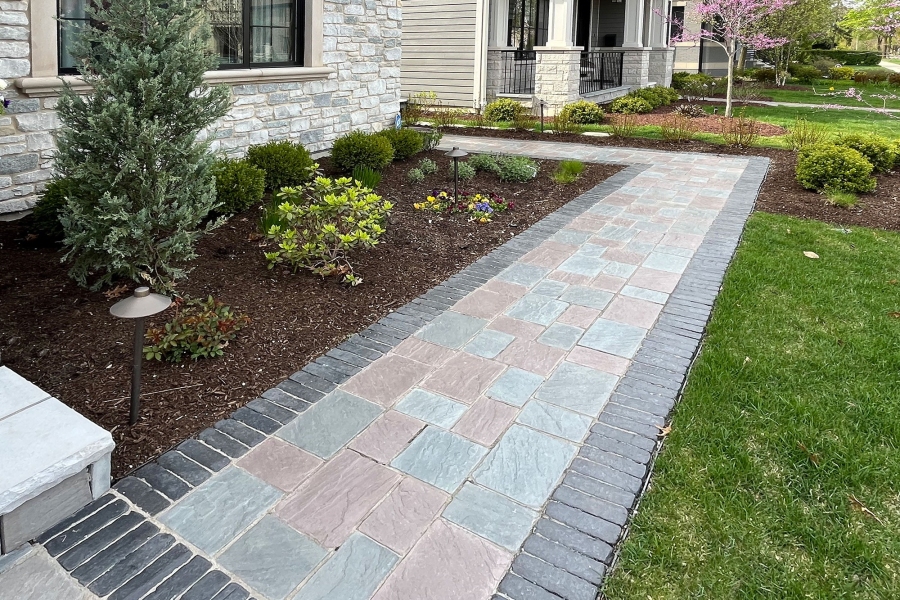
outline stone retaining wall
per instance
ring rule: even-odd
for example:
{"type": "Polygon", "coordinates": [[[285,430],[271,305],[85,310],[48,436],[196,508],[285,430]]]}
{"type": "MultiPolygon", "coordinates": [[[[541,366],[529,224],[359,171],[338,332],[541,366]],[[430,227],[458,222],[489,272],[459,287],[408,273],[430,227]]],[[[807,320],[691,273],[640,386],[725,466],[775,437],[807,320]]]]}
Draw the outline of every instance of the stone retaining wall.
{"type": "MultiPolygon", "coordinates": [[[[300,141],[312,151],[327,149],[338,136],[353,129],[378,130],[392,123],[399,110],[401,38],[401,0],[324,0],[322,65],[335,70],[326,80],[279,83],[252,83],[233,86],[233,105],[229,113],[200,137],[212,137],[212,150],[234,156],[242,155],[248,146],[285,138],[300,141]]],[[[57,97],[29,98],[11,84],[5,95],[11,102],[6,114],[0,117],[0,214],[26,210],[33,205],[50,176],[55,142],[53,132],[59,125],[55,110],[57,97]]],[[[39,0],[0,0],[0,78],[10,81],[32,74],[30,4],[39,0]]]]}

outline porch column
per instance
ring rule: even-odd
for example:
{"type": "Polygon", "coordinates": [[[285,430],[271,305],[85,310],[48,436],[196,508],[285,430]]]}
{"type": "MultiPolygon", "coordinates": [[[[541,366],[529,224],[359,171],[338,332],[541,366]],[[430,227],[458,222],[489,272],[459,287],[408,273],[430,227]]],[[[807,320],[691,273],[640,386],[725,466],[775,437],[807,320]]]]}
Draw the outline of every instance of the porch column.
{"type": "Polygon", "coordinates": [[[551,48],[572,48],[574,44],[573,33],[574,35],[574,22],[575,0],[550,0],[548,26],[548,39],[546,47],[551,48]]]}
{"type": "Polygon", "coordinates": [[[625,14],[624,37],[622,45],[623,48],[641,48],[645,45],[643,44],[644,14],[644,4],[645,0],[625,0],[625,14]]]}
{"type": "Polygon", "coordinates": [[[668,0],[651,0],[650,23],[650,33],[647,45],[656,49],[662,49],[667,47],[666,35],[668,27],[667,18],[661,15],[666,15],[666,9],[668,5],[668,0]]]}

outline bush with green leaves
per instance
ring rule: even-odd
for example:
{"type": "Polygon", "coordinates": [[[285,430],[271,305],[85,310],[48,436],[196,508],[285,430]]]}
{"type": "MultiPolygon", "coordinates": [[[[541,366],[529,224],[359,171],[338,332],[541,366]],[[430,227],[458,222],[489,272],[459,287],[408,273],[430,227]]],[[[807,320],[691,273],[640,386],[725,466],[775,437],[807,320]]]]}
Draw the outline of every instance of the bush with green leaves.
{"type": "Polygon", "coordinates": [[[384,224],[394,205],[349,178],[334,179],[319,177],[300,188],[286,188],[279,193],[279,214],[285,225],[272,227],[266,234],[277,246],[277,250],[264,253],[271,269],[278,264],[288,264],[296,270],[302,268],[324,277],[339,276],[353,287],[363,282],[362,278],[356,275],[350,262],[351,254],[356,251],[371,249],[377,245],[385,231],[384,224]]]}
{"type": "Polygon", "coordinates": [[[795,120],[794,125],[789,128],[789,133],[785,138],[792,150],[796,151],[804,147],[824,142],[829,137],[828,128],[825,124],[812,122],[804,117],[800,117],[795,120]]]}
{"type": "Polygon", "coordinates": [[[407,159],[423,150],[424,142],[422,134],[412,129],[402,128],[403,129],[388,128],[376,134],[387,139],[390,143],[394,151],[394,156],[393,160],[400,161],[407,159]]]}
{"type": "MultiPolygon", "coordinates": [[[[461,160],[458,164],[458,173],[459,181],[469,181],[475,177],[477,171],[467,162],[461,160]]],[[[453,180],[455,176],[455,169],[454,164],[452,161],[448,168],[448,179],[453,180]]]]}
{"type": "Polygon", "coordinates": [[[131,0],[127,2],[88,3],[89,18],[75,37],[71,53],[89,92],[77,93],[69,87],[62,90],[56,112],[63,126],[58,130],[55,169],[60,178],[69,180],[72,187],[60,219],[64,228],[70,274],[78,283],[97,289],[120,276],[166,290],[187,274],[186,263],[196,256],[195,245],[201,235],[221,223],[206,218],[216,208],[215,183],[211,170],[214,160],[207,142],[198,141],[198,134],[228,112],[231,90],[226,86],[212,87],[204,81],[204,73],[217,69],[219,61],[208,50],[210,35],[202,0],[162,3],[155,0],[131,0]]]}
{"type": "Polygon", "coordinates": [[[497,162],[499,167],[499,176],[500,180],[505,182],[522,183],[533,180],[537,176],[539,168],[537,162],[530,158],[525,156],[502,156],[497,158],[497,162]]]}
{"type": "Polygon", "coordinates": [[[561,111],[559,116],[567,119],[572,122],[580,125],[595,124],[599,124],[603,121],[604,115],[603,109],[596,103],[585,100],[580,100],[565,105],[561,111]]]}
{"type": "Polygon", "coordinates": [[[830,75],[831,70],[837,66],[836,62],[830,59],[823,57],[817,57],[812,60],[812,66],[818,71],[820,76],[826,76],[830,75]]]}
{"type": "Polygon", "coordinates": [[[714,79],[712,77],[704,73],[697,73],[677,72],[672,75],[672,88],[677,91],[683,90],[685,86],[691,83],[698,83],[703,85],[711,83],[714,79]]]}
{"type": "Polygon", "coordinates": [[[335,166],[345,172],[350,173],[359,165],[380,171],[390,164],[394,158],[395,151],[389,140],[381,135],[356,130],[338,138],[333,145],[331,157],[335,166]]]}
{"type": "Polygon", "coordinates": [[[777,76],[776,72],[774,68],[761,68],[754,71],[753,78],[754,80],[761,83],[775,83],[777,76]]]}
{"type": "Polygon", "coordinates": [[[226,215],[239,213],[262,201],[265,190],[266,172],[245,160],[222,159],[213,166],[213,173],[216,178],[216,186],[217,198],[221,204],[214,211],[219,214],[226,215]]]}
{"type": "Polygon", "coordinates": [[[809,65],[796,65],[790,72],[791,76],[799,82],[806,84],[812,84],[821,77],[821,75],[818,69],[809,65]]]}
{"type": "Polygon", "coordinates": [[[668,105],[679,99],[679,94],[671,88],[661,87],[653,87],[651,88],[644,88],[630,92],[628,95],[634,97],[641,98],[647,101],[654,109],[659,107],[668,105]]]}
{"type": "Polygon", "coordinates": [[[554,181],[561,184],[566,184],[573,183],[581,174],[584,170],[585,166],[583,162],[574,160],[566,160],[561,162],[553,176],[554,181]]]}
{"type": "Polygon", "coordinates": [[[876,181],[872,174],[873,166],[861,153],[856,150],[827,143],[808,145],[799,151],[796,172],[797,180],[804,188],[821,191],[833,190],[856,193],[870,192],[876,188],[876,181]]]}
{"type": "Polygon", "coordinates": [[[419,161],[417,168],[421,170],[424,175],[430,175],[436,173],[438,169],[437,163],[433,160],[428,158],[424,158],[419,161]]]}
{"type": "Polygon", "coordinates": [[[653,108],[650,103],[643,99],[635,96],[626,96],[615,99],[609,106],[610,112],[625,114],[641,114],[651,112],[653,108]]]}
{"type": "Polygon", "coordinates": [[[497,156],[490,154],[477,154],[470,157],[467,162],[477,171],[485,172],[499,175],[500,169],[497,158],[497,156]]]}
{"type": "Polygon", "coordinates": [[[829,75],[830,79],[835,80],[843,80],[848,81],[853,79],[855,70],[851,67],[843,66],[835,66],[829,70],[829,75]]]}
{"type": "Polygon", "coordinates": [[[42,241],[61,242],[65,235],[64,229],[60,219],[60,214],[65,208],[70,191],[71,185],[67,179],[53,179],[47,186],[34,207],[29,228],[30,233],[37,235],[42,241]]]}
{"type": "Polygon", "coordinates": [[[408,171],[407,176],[408,180],[412,183],[422,183],[425,179],[425,175],[420,168],[413,168],[408,171]]]}
{"type": "Polygon", "coordinates": [[[207,299],[190,299],[176,298],[174,304],[175,316],[161,327],[149,327],[145,334],[144,358],[148,360],[165,360],[171,362],[180,362],[185,359],[213,358],[222,356],[229,343],[237,338],[237,332],[250,323],[249,317],[216,300],[210,295],[207,299]]]}
{"type": "Polygon", "coordinates": [[[267,190],[275,191],[285,187],[291,187],[303,184],[310,179],[310,168],[313,164],[310,154],[302,144],[285,140],[269,142],[265,144],[252,146],[247,151],[247,162],[265,172],[265,186],[267,190]]]}
{"type": "Polygon", "coordinates": [[[490,103],[485,107],[484,114],[485,119],[492,122],[516,122],[522,116],[525,111],[525,107],[517,101],[510,98],[500,98],[490,103]]]}
{"type": "Polygon", "coordinates": [[[892,142],[886,138],[875,134],[841,134],[834,140],[834,144],[854,149],[862,154],[873,166],[874,172],[878,173],[890,171],[893,167],[897,158],[895,154],[892,142]]]}
{"type": "Polygon", "coordinates": [[[360,183],[362,187],[374,191],[382,179],[381,173],[366,166],[359,165],[354,168],[352,175],[353,180],[360,183]]]}
{"type": "Polygon", "coordinates": [[[421,133],[423,141],[423,151],[430,151],[436,148],[439,144],[444,134],[438,129],[432,129],[426,132],[421,133]]]}
{"type": "Polygon", "coordinates": [[[895,72],[888,75],[888,82],[891,86],[895,87],[900,86],[900,73],[895,72]]]}

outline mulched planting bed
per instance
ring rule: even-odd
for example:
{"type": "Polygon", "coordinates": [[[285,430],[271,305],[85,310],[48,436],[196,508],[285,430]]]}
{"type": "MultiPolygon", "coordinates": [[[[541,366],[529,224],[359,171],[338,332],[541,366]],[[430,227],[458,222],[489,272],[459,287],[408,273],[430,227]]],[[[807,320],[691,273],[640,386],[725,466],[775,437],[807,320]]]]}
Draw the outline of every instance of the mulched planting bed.
{"type": "Polygon", "coordinates": [[[641,148],[674,152],[702,152],[718,154],[768,157],[771,161],[770,168],[756,204],[756,210],[819,220],[841,226],[863,226],[891,230],[900,230],[900,172],[877,176],[878,186],[874,192],[860,195],[859,202],[855,207],[847,209],[827,204],[825,197],[815,192],[803,189],[795,179],[796,155],[793,151],[764,148],[734,148],[697,141],[678,143],[641,138],[623,139],[577,135],[555,135],[521,131],[452,128],[446,131],[451,134],[535,140],[560,141],[594,145],[641,148]]]}
{"type": "Polygon", "coordinates": [[[59,250],[27,240],[29,219],[0,224],[0,354],[1,362],[111,432],[117,445],[113,455],[113,475],[118,478],[224,417],[301,368],[306,362],[452,275],[524,229],[620,170],[617,166],[589,165],[577,182],[562,187],[551,179],[558,163],[541,160],[538,179],[525,184],[502,184],[494,176],[481,174],[460,189],[498,193],[515,203],[515,208],[494,218],[491,224],[468,223],[464,215],[447,216],[413,209],[433,188],[450,187],[446,175],[450,161],[440,152],[430,152],[387,168],[377,192],[396,203],[383,242],[374,251],[357,256],[353,266],[365,282],[356,289],[303,272],[295,274],[285,269],[268,270],[263,254],[265,241],[258,237],[258,208],[237,216],[200,242],[190,278],[178,290],[195,297],[212,296],[251,316],[252,321],[220,358],[179,364],[144,361],[141,420],[135,427],[127,427],[130,385],[132,324],[110,317],[109,308],[115,300],[77,287],[67,276],[59,250]],[[440,171],[421,184],[408,184],[405,173],[423,156],[437,161],[440,171]]]}
{"type": "MultiPolygon", "coordinates": [[[[635,124],[639,126],[660,126],[669,123],[677,104],[659,107],[650,113],[633,115],[635,124]]],[[[710,115],[703,117],[693,117],[691,122],[698,132],[722,134],[726,117],[719,115],[710,115]]],[[[758,122],[757,126],[759,136],[780,136],[789,133],[784,128],[766,123],[758,122]]],[[[702,102],[696,104],[718,106],[724,114],[724,105],[719,103],[702,102]]],[[[608,114],[606,119],[616,120],[622,118],[619,114],[608,114]]],[[[732,110],[736,115],[741,107],[736,103],[732,110]]]]}

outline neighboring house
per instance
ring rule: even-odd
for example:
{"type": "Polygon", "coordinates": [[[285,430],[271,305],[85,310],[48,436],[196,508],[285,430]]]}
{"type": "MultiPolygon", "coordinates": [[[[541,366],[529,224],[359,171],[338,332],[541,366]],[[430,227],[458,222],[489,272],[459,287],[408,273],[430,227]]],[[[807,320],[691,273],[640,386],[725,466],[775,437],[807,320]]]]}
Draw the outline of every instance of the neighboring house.
{"type": "Polygon", "coordinates": [[[551,114],[565,104],[581,98],[602,101],[623,95],[630,89],[654,85],[667,86],[671,81],[673,50],[667,47],[667,0],[404,0],[402,87],[404,97],[423,91],[435,91],[445,105],[477,109],[497,97],[509,96],[526,102],[543,101],[551,114]]]}
{"type": "MultiPolygon", "coordinates": [[[[716,43],[706,40],[701,40],[694,42],[681,42],[675,43],[674,72],[696,73],[701,72],[716,77],[727,76],[728,60],[725,50],[716,43]]],[[[698,33],[701,29],[701,23],[690,9],[691,0],[673,0],[670,11],[672,24],[671,35],[674,36],[680,32],[681,28],[678,24],[683,24],[684,29],[689,33],[698,33]]],[[[745,68],[751,68],[757,65],[753,51],[748,50],[745,60],[745,68]]]]}
{"type": "MultiPolygon", "coordinates": [[[[340,135],[353,129],[380,129],[392,123],[400,107],[401,0],[209,0],[210,20],[214,31],[212,46],[221,59],[221,69],[207,73],[208,82],[232,85],[234,103],[228,114],[211,129],[212,149],[234,155],[242,155],[248,146],[285,138],[300,141],[312,151],[326,149],[340,135]]],[[[50,178],[58,119],[54,110],[63,79],[83,90],[68,50],[79,27],[86,23],[85,3],[91,0],[13,0],[2,3],[0,14],[0,78],[16,83],[5,92],[11,102],[6,114],[0,117],[0,214],[22,211],[32,206],[46,181],[50,178]]]]}

